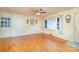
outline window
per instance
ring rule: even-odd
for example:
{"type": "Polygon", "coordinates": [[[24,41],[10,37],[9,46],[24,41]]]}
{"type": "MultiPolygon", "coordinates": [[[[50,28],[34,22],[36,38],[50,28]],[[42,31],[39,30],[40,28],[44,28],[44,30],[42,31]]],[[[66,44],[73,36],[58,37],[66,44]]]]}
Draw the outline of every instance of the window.
{"type": "Polygon", "coordinates": [[[56,18],[49,18],[48,21],[47,25],[47,29],[52,30],[57,30],[57,22],[56,18]]]}
{"type": "Polygon", "coordinates": [[[47,28],[47,29],[52,30],[58,30],[62,31],[62,29],[63,25],[62,27],[63,22],[62,19],[63,21],[62,16],[58,16],[56,17],[55,17],[47,19],[47,21],[44,21],[47,23],[44,25],[48,25],[44,28],[48,27],[47,28]]]}
{"type": "Polygon", "coordinates": [[[10,27],[10,18],[2,17],[1,18],[1,24],[0,22],[1,26],[0,27],[10,27]]]}

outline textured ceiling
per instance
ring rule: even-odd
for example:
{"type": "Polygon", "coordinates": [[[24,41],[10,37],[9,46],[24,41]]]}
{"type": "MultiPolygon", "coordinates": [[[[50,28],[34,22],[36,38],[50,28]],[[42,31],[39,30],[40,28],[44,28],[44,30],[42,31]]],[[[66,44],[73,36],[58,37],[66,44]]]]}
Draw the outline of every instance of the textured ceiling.
{"type": "Polygon", "coordinates": [[[47,15],[56,13],[64,11],[70,9],[72,9],[72,7],[0,7],[0,11],[2,11],[14,13],[22,14],[27,15],[27,14],[30,15],[35,15],[31,12],[34,10],[40,9],[41,8],[48,13],[40,15],[42,16],[46,16],[47,15]]]}

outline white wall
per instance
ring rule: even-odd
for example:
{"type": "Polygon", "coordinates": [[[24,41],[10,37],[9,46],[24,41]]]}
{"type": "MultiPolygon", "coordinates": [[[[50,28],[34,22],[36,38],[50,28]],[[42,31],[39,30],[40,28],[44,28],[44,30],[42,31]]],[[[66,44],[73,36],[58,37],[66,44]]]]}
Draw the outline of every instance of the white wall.
{"type": "Polygon", "coordinates": [[[62,15],[63,19],[63,32],[61,33],[58,31],[48,30],[44,29],[44,32],[50,34],[51,34],[58,37],[62,38],[69,41],[74,41],[74,20],[77,20],[75,19],[74,18],[75,13],[79,13],[79,8],[75,8],[70,10],[65,11],[55,14],[48,15],[46,18],[56,17],[60,15],[62,15]],[[70,23],[66,23],[65,15],[66,16],[67,15],[71,15],[71,19],[70,23]]]}
{"type": "Polygon", "coordinates": [[[3,12],[0,12],[0,18],[1,16],[6,17],[10,17],[11,19],[11,27],[7,28],[0,28],[0,38],[4,37],[17,36],[22,35],[26,35],[31,34],[38,33],[42,32],[42,20],[41,22],[42,18],[37,17],[33,16],[23,15],[15,14],[3,12]],[[35,25],[31,25],[26,23],[27,19],[28,18],[37,19],[37,24],[35,25]]]}

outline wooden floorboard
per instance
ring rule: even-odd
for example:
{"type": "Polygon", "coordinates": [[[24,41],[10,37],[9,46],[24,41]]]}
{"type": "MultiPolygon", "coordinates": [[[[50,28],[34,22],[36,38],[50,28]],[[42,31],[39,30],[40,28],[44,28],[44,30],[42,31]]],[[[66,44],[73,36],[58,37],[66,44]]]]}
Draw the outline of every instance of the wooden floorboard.
{"type": "Polygon", "coordinates": [[[75,52],[79,51],[79,50],[74,49],[69,47],[64,40],[61,39],[53,36],[41,33],[40,34],[36,34],[23,36],[15,37],[4,38],[0,38],[0,52],[75,52]]]}

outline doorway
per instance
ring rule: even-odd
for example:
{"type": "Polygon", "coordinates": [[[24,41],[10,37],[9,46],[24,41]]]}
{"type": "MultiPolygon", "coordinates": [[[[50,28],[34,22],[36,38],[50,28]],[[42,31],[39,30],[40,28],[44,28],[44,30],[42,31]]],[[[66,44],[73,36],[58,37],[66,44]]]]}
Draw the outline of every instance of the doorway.
{"type": "Polygon", "coordinates": [[[72,48],[79,49],[79,13],[75,13],[74,16],[74,22],[73,23],[74,27],[73,25],[74,30],[73,37],[73,42],[68,42],[68,45],[72,47],[72,48]]]}

